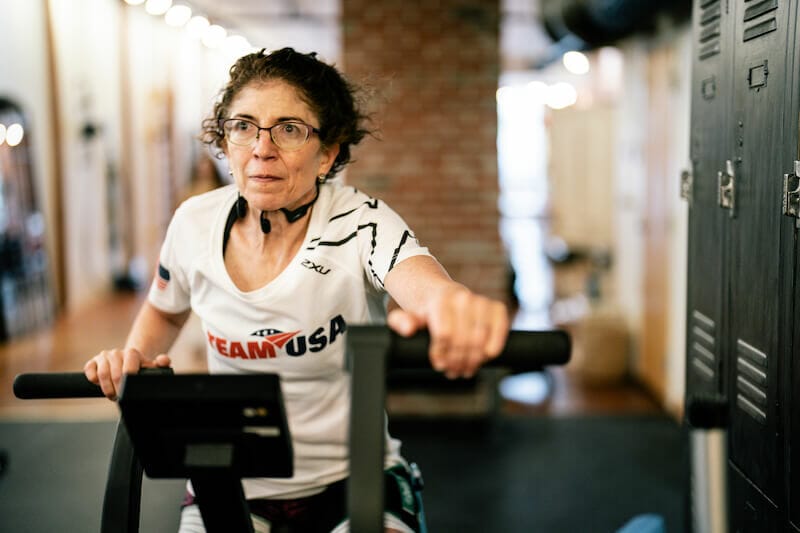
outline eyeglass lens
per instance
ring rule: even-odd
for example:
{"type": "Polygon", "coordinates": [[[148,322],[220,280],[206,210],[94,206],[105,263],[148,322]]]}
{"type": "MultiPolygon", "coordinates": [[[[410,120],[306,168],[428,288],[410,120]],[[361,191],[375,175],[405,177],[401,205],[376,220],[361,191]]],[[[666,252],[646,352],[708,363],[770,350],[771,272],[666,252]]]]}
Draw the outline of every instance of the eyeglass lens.
{"type": "Polygon", "coordinates": [[[224,131],[230,142],[239,145],[248,145],[255,141],[263,130],[268,131],[272,140],[279,148],[288,149],[297,149],[305,143],[309,136],[310,132],[310,127],[302,123],[294,122],[279,123],[269,128],[261,128],[249,121],[238,119],[229,119],[224,121],[223,126],[224,131]]]}

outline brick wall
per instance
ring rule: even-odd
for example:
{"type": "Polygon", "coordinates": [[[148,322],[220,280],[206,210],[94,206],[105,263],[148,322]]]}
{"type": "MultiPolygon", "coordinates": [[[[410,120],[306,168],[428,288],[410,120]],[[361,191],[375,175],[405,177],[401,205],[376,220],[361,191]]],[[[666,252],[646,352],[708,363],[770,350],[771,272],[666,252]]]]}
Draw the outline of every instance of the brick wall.
{"type": "Polygon", "coordinates": [[[369,88],[380,139],[369,137],[354,150],[354,164],[347,169],[347,182],[385,201],[404,217],[424,245],[428,246],[455,279],[484,294],[507,300],[506,260],[498,231],[499,212],[497,208],[496,93],[499,69],[499,0],[480,1],[452,0],[342,0],[343,43],[342,68],[350,79],[369,88]]]}

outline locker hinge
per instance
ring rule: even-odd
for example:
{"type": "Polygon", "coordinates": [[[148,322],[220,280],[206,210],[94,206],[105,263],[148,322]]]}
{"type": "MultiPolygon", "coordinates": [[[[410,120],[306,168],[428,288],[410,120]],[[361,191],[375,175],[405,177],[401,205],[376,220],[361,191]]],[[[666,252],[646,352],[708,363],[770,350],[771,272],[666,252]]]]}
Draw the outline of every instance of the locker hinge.
{"type": "Polygon", "coordinates": [[[719,206],[729,210],[729,215],[732,219],[735,215],[735,176],[734,165],[731,160],[726,160],[726,164],[725,171],[718,171],[718,202],[719,206]]]}
{"type": "Polygon", "coordinates": [[[784,174],[782,211],[784,215],[793,217],[800,218],[800,161],[794,161],[794,173],[784,174]]]}
{"type": "Polygon", "coordinates": [[[684,200],[686,200],[691,206],[692,200],[693,174],[691,170],[685,169],[681,171],[680,178],[680,197],[684,200]]]}

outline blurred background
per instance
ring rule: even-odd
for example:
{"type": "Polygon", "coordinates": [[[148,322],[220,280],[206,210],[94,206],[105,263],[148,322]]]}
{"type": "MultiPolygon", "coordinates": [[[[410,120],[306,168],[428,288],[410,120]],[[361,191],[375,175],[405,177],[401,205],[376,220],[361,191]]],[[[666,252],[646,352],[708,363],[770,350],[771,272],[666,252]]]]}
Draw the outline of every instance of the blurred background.
{"type": "Polygon", "coordinates": [[[83,0],[71,2],[5,1],[0,29],[0,131],[0,240],[2,247],[0,338],[6,343],[52,326],[57,317],[91,311],[121,293],[135,293],[148,287],[162,237],[175,206],[188,195],[226,182],[226,162],[212,158],[197,138],[200,122],[207,114],[233,60],[247,50],[288,46],[318,53],[368,90],[381,135],[361,143],[343,179],[395,206],[456,280],[517,307],[519,328],[569,327],[577,340],[573,366],[600,380],[628,376],[643,384],[662,407],[678,415],[682,405],[687,205],[680,200],[680,172],[688,166],[690,35],[688,2],[519,0],[431,2],[308,0],[209,2],[83,0]]]}
{"type": "MultiPolygon", "coordinates": [[[[153,273],[160,244],[174,209],[186,196],[227,183],[227,163],[213,158],[196,137],[233,60],[250,50],[290,47],[316,53],[365,88],[381,134],[360,144],[342,179],[395,207],[456,280],[512,306],[517,329],[567,328],[574,341],[573,359],[565,368],[534,375],[457,384],[400,379],[391,390],[390,411],[413,416],[496,409],[539,416],[656,414],[678,423],[683,413],[687,226],[688,206],[680,197],[681,172],[688,167],[691,53],[690,0],[203,0],[3,0],[0,21],[0,398],[0,417],[5,420],[110,419],[116,415],[110,402],[21,402],[10,397],[10,382],[19,371],[76,370],[98,350],[120,344],[153,273]]],[[[177,369],[204,368],[203,339],[192,321],[174,349],[177,369]]]]}

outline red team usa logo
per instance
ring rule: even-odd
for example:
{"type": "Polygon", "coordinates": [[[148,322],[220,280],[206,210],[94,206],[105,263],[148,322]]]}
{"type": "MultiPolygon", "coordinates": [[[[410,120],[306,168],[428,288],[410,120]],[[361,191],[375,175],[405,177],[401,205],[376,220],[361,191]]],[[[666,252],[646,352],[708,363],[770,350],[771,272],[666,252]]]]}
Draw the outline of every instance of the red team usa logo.
{"type": "Polygon", "coordinates": [[[221,355],[229,358],[252,359],[262,359],[275,358],[280,354],[295,357],[302,356],[309,352],[315,353],[324,349],[329,345],[334,343],[346,330],[346,323],[341,315],[337,315],[326,324],[317,328],[310,335],[302,334],[301,330],[286,332],[271,328],[267,328],[251,332],[250,337],[260,337],[260,340],[246,341],[233,341],[207,333],[207,339],[210,345],[221,355]]]}

